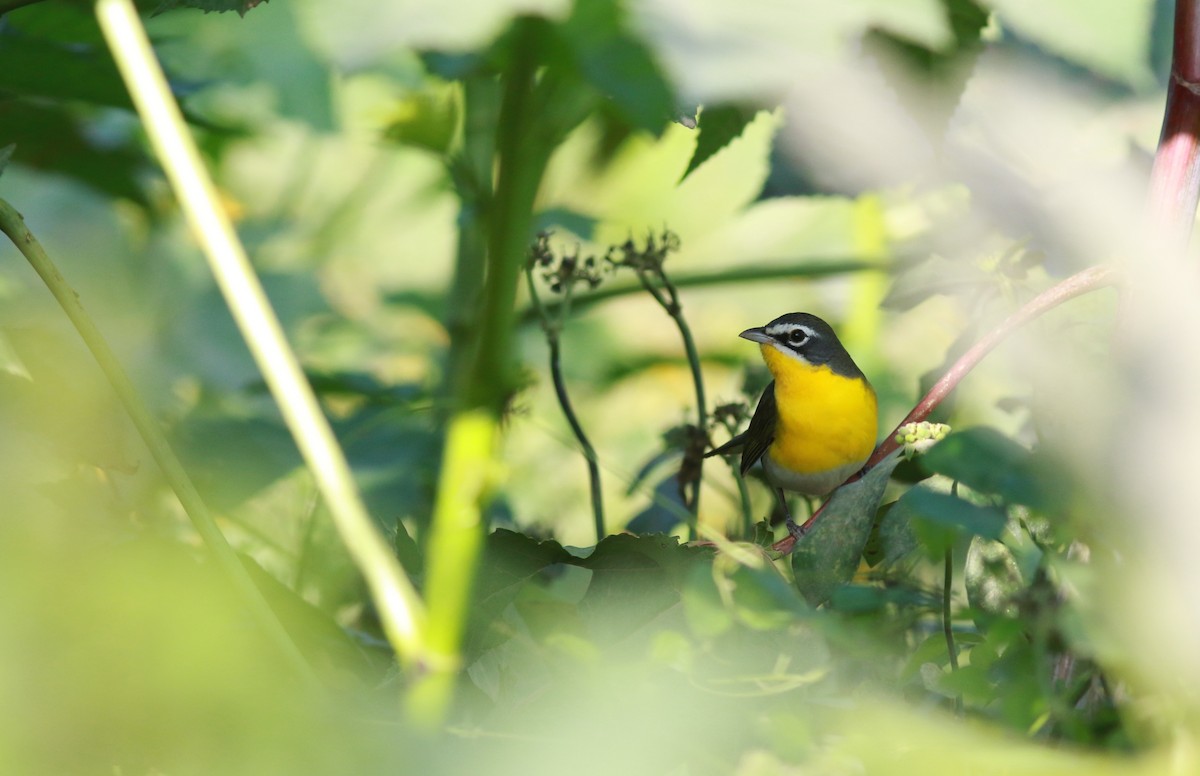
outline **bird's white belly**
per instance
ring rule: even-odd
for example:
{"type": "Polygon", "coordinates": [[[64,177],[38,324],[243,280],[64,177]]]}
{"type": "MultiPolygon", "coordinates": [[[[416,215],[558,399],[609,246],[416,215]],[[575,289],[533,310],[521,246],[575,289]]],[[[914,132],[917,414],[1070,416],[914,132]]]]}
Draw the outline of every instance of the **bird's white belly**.
{"type": "Polygon", "coordinates": [[[807,473],[800,473],[779,466],[772,458],[769,451],[762,458],[763,465],[769,481],[778,487],[808,495],[821,496],[830,492],[862,467],[865,460],[854,461],[839,467],[821,472],[807,473]]]}

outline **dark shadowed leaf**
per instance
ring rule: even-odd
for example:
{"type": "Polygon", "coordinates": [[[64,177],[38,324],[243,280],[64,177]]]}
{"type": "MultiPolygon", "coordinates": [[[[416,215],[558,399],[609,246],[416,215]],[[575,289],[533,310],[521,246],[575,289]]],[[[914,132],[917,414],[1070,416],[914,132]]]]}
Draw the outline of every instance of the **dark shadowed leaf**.
{"type": "Polygon", "coordinates": [[[216,409],[208,410],[202,408],[186,417],[172,429],[172,443],[206,501],[217,510],[231,510],[301,464],[298,451],[288,431],[279,420],[258,417],[246,418],[232,417],[216,409]]]}
{"type": "Polygon", "coordinates": [[[649,50],[626,26],[621,4],[607,0],[578,0],[571,15],[560,28],[561,39],[581,74],[602,96],[611,101],[617,111],[630,125],[657,134],[663,131],[673,115],[674,99],[671,90],[649,50]]]}
{"type": "Polygon", "coordinates": [[[679,492],[679,485],[677,477],[673,475],[665,478],[655,486],[653,499],[650,504],[627,523],[626,530],[636,534],[661,534],[670,532],[683,521],[686,510],[679,492]]]}
{"type": "Polygon", "coordinates": [[[879,503],[892,470],[900,459],[897,452],[871,469],[863,479],[840,488],[832,496],[809,534],[797,543],[791,557],[792,568],[800,591],[809,603],[818,605],[828,600],[834,590],[851,579],[858,566],[869,537],[879,503]]]}
{"type": "Polygon", "coordinates": [[[234,11],[243,16],[251,9],[269,0],[163,0],[152,13],[156,15],[175,9],[192,8],[201,10],[206,13],[211,12],[223,13],[229,11],[234,11]]]}
{"type": "Polygon", "coordinates": [[[918,546],[917,540],[912,531],[909,513],[896,501],[881,509],[872,529],[871,534],[863,554],[864,559],[872,568],[882,563],[887,566],[904,557],[918,546]]]}
{"type": "Polygon", "coordinates": [[[60,105],[0,99],[0,143],[15,143],[21,150],[16,160],[21,166],[63,175],[106,195],[120,197],[144,204],[148,201],[138,178],[149,168],[145,155],[131,140],[111,143],[97,144],[89,133],[84,122],[71,110],[60,105]]]}
{"type": "Polygon", "coordinates": [[[24,36],[5,35],[0,43],[0,93],[41,99],[62,100],[77,100],[103,106],[132,109],[130,98],[112,59],[105,51],[86,47],[61,45],[24,36]]]}
{"type": "Polygon", "coordinates": [[[717,105],[705,108],[700,114],[696,146],[683,178],[689,175],[706,161],[739,136],[755,115],[755,111],[736,105],[717,105]]]}
{"type": "Polygon", "coordinates": [[[916,486],[904,494],[899,501],[914,517],[940,527],[997,540],[1002,534],[1006,521],[1004,513],[995,508],[976,505],[952,494],[934,491],[922,486],[916,486]]]}

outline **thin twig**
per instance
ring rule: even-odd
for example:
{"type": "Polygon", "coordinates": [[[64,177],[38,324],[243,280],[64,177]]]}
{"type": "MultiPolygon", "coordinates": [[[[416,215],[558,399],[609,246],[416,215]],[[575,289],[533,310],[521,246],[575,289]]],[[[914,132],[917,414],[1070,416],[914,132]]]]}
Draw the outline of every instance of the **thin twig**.
{"type": "Polygon", "coordinates": [[[587,466],[594,523],[597,544],[606,534],[599,467],[596,453],[573,408],[561,368],[561,353],[560,334],[563,322],[569,314],[573,285],[569,280],[561,288],[564,298],[552,317],[540,297],[533,276],[535,262],[531,260],[526,264],[525,273],[531,303],[538,311],[549,348],[549,367],[556,396],[565,417],[583,452],[587,466]]]}

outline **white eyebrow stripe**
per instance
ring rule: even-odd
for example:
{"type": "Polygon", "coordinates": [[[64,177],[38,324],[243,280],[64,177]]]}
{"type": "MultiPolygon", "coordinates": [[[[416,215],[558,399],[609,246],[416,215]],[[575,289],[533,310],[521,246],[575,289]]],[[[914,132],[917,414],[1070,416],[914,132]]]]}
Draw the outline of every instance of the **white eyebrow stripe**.
{"type": "Polygon", "coordinates": [[[803,324],[791,323],[783,323],[767,328],[766,333],[770,336],[775,337],[787,334],[795,330],[803,331],[810,339],[816,336],[815,330],[803,324]]]}

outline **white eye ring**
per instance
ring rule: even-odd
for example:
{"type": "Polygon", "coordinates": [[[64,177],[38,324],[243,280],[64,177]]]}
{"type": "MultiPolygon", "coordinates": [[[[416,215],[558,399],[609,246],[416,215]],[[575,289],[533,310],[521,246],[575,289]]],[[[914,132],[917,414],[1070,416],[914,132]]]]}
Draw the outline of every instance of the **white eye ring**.
{"type": "Polygon", "coordinates": [[[800,328],[796,328],[787,333],[787,340],[788,344],[795,347],[799,347],[807,342],[810,336],[808,332],[800,328]]]}

